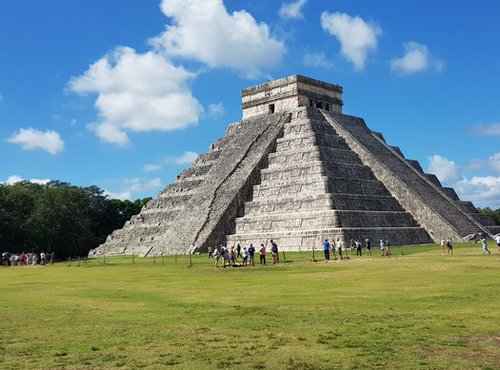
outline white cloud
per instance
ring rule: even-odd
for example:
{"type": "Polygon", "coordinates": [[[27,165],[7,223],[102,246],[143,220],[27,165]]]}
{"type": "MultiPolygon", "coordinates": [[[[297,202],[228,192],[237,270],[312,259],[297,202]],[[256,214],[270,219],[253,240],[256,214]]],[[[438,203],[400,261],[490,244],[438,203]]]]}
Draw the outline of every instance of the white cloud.
{"type": "Polygon", "coordinates": [[[173,157],[169,156],[165,158],[165,162],[168,164],[185,165],[191,164],[198,156],[198,154],[194,152],[189,151],[185,151],[181,156],[177,157],[173,157]]]}
{"type": "Polygon", "coordinates": [[[196,124],[202,111],[202,107],[192,95],[187,83],[194,75],[183,68],[174,66],[162,56],[153,52],[138,55],[133,49],[126,47],[119,47],[96,62],[82,75],[71,79],[68,87],[74,92],[84,95],[90,93],[97,93],[97,99],[95,103],[100,118],[99,122],[88,125],[103,141],[123,146],[129,142],[127,132],[166,131],[181,129],[196,124]]]}
{"type": "Polygon", "coordinates": [[[168,56],[179,57],[202,62],[213,68],[226,68],[243,73],[248,77],[262,76],[262,69],[279,65],[285,52],[285,45],[271,36],[268,27],[265,23],[257,23],[251,14],[243,10],[228,14],[222,0],[162,0],[161,9],[166,16],[172,18],[172,25],[168,25],[163,33],[151,40],[151,44],[158,50],[164,51],[168,56]]]}
{"type": "Polygon", "coordinates": [[[490,207],[494,209],[500,208],[500,177],[490,176],[483,177],[473,177],[470,179],[464,178],[455,185],[457,192],[463,200],[468,200],[473,202],[475,206],[484,207],[490,207]]]}
{"type": "Polygon", "coordinates": [[[225,111],[223,103],[219,103],[215,104],[209,104],[208,111],[208,116],[213,119],[216,119],[222,117],[225,113],[225,111]]]}
{"type": "Polygon", "coordinates": [[[302,10],[303,6],[307,3],[308,0],[296,0],[296,1],[289,3],[283,3],[279,11],[279,16],[284,19],[292,19],[303,18],[302,10]]]}
{"type": "Polygon", "coordinates": [[[439,155],[434,155],[429,157],[428,156],[429,164],[427,172],[436,175],[440,181],[444,184],[451,184],[461,179],[460,170],[458,166],[454,162],[449,160],[446,158],[439,155]]]}
{"type": "MultiPolygon", "coordinates": [[[[12,185],[16,183],[24,181],[25,180],[21,177],[17,175],[11,175],[13,176],[9,176],[7,180],[4,182],[0,182],[8,185],[12,185]]],[[[26,180],[32,183],[43,185],[44,185],[51,181],[50,179],[29,179],[31,180],[26,180]]]]}
{"type": "Polygon", "coordinates": [[[376,38],[382,34],[381,29],[376,25],[368,23],[358,16],[352,17],[347,14],[338,12],[334,13],[324,12],[321,15],[321,24],[323,29],[338,39],[341,45],[341,54],[347,59],[352,62],[357,70],[361,70],[364,68],[368,53],[377,49],[378,40],[376,38]]]}
{"type": "Polygon", "coordinates": [[[160,170],[162,167],[161,165],[153,164],[147,164],[143,167],[143,171],[148,172],[152,172],[160,170]]]}
{"type": "Polygon", "coordinates": [[[69,122],[70,126],[73,126],[77,124],[77,119],[71,119],[70,124],[69,122]]]}
{"type": "Polygon", "coordinates": [[[429,53],[427,46],[416,42],[409,42],[404,44],[405,54],[400,58],[391,59],[391,71],[401,75],[407,75],[430,70],[433,71],[439,72],[443,70],[445,62],[441,60],[432,58],[429,53]]]}
{"type": "Polygon", "coordinates": [[[306,66],[310,66],[318,68],[330,69],[333,65],[333,63],[329,60],[327,58],[325,54],[321,52],[322,53],[306,53],[303,58],[303,62],[306,66]]]}
{"type": "Polygon", "coordinates": [[[131,192],[127,191],[123,192],[117,192],[117,193],[104,190],[104,194],[108,196],[111,199],[127,200],[131,200],[131,196],[132,196],[131,192]]]}
{"type": "Polygon", "coordinates": [[[127,179],[123,180],[123,187],[125,191],[130,192],[142,192],[149,191],[157,189],[162,186],[160,178],[155,178],[148,181],[144,181],[138,178],[127,179]]]}
{"type": "Polygon", "coordinates": [[[490,166],[495,172],[500,174],[500,153],[495,153],[495,154],[489,157],[488,159],[490,166]]]}
{"type": "Polygon", "coordinates": [[[479,123],[474,125],[470,126],[469,131],[473,134],[483,136],[500,136],[500,123],[493,123],[489,124],[479,123]]]}
{"type": "Polygon", "coordinates": [[[38,150],[36,149],[44,150],[53,155],[60,153],[64,150],[64,144],[58,132],[50,130],[44,132],[31,128],[26,128],[28,129],[21,128],[18,133],[13,134],[10,138],[6,139],[9,143],[21,145],[23,149],[28,150],[38,150]]]}

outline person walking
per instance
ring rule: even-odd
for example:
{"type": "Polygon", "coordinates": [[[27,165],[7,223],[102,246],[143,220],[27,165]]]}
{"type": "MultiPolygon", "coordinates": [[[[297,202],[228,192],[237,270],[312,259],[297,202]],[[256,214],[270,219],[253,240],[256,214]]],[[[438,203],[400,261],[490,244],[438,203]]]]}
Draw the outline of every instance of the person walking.
{"type": "Polygon", "coordinates": [[[444,238],[442,239],[441,240],[440,245],[442,254],[444,257],[444,254],[445,246],[446,242],[444,238]]]}
{"type": "Polygon", "coordinates": [[[259,251],[260,259],[260,263],[261,265],[265,265],[266,263],[266,248],[263,243],[262,243],[259,251]]]}
{"type": "Polygon", "coordinates": [[[343,253],[342,255],[344,245],[343,240],[339,239],[337,239],[337,250],[339,254],[340,260],[343,260],[343,253]]]}
{"type": "Polygon", "coordinates": [[[323,243],[325,259],[325,262],[329,262],[330,260],[330,244],[328,240],[329,239],[325,239],[324,243],[323,243]]]}
{"type": "Polygon", "coordinates": [[[247,266],[248,258],[248,252],[246,247],[244,247],[243,250],[242,254],[243,262],[243,266],[247,266]]]}
{"type": "Polygon", "coordinates": [[[495,238],[497,247],[498,247],[498,248],[500,252],[500,234],[497,234],[495,238]]]}
{"type": "Polygon", "coordinates": [[[356,256],[362,256],[362,247],[361,242],[358,241],[354,242],[356,243],[356,256]]]}
{"type": "Polygon", "coordinates": [[[237,251],[237,257],[240,258],[242,257],[241,252],[241,246],[238,242],[236,249],[237,251]]]}
{"type": "Polygon", "coordinates": [[[451,237],[450,236],[447,240],[446,244],[447,246],[447,254],[449,255],[453,255],[453,242],[451,237]]]}
{"type": "Polygon", "coordinates": [[[381,254],[381,256],[385,256],[385,244],[383,240],[380,240],[380,245],[379,243],[381,254]]]}
{"type": "Polygon", "coordinates": [[[209,246],[208,249],[208,258],[211,258],[213,255],[213,250],[211,246],[209,246]]]}
{"type": "Polygon", "coordinates": [[[279,254],[278,247],[277,243],[272,240],[270,240],[270,242],[275,251],[276,263],[279,263],[279,254]]]}
{"type": "Polygon", "coordinates": [[[485,253],[491,254],[491,252],[488,248],[486,239],[483,237],[481,238],[482,248],[483,253],[482,251],[483,256],[485,253]]]}

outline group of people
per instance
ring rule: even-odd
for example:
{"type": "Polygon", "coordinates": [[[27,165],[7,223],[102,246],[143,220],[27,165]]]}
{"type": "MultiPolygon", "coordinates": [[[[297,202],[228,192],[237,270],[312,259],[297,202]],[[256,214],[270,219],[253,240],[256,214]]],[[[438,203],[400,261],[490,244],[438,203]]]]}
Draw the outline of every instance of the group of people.
{"type": "MultiPolygon", "coordinates": [[[[333,260],[337,260],[337,253],[340,259],[349,258],[349,257],[345,255],[346,247],[342,239],[338,238],[337,241],[332,240],[331,242],[326,238],[323,244],[323,249],[326,262],[330,261],[330,252],[333,256],[333,260]]],[[[357,240],[351,239],[349,246],[351,251],[352,252],[356,251],[356,256],[362,256],[362,250],[363,246],[361,242],[357,240]]],[[[381,256],[387,256],[391,255],[390,249],[390,245],[389,241],[385,241],[381,239],[379,243],[380,250],[381,252],[381,256]]],[[[370,239],[366,238],[364,242],[364,246],[368,255],[372,257],[372,244],[370,239]]]]}
{"type": "Polygon", "coordinates": [[[2,255],[2,265],[7,266],[24,266],[41,265],[45,265],[47,262],[47,258],[46,254],[42,251],[39,255],[35,252],[29,253],[22,252],[20,255],[14,254],[8,252],[4,252],[2,255]]]}
{"type": "MultiPolygon", "coordinates": [[[[228,266],[232,267],[241,266],[255,266],[255,255],[258,253],[260,261],[260,265],[266,265],[267,246],[262,243],[258,251],[256,249],[251,243],[249,247],[243,247],[238,243],[236,247],[232,247],[228,248],[227,245],[223,245],[213,248],[208,246],[208,258],[214,258],[216,269],[221,265],[224,268],[228,266]]],[[[272,263],[275,264],[279,263],[278,245],[272,240],[270,240],[270,248],[272,259],[272,263]]]]}

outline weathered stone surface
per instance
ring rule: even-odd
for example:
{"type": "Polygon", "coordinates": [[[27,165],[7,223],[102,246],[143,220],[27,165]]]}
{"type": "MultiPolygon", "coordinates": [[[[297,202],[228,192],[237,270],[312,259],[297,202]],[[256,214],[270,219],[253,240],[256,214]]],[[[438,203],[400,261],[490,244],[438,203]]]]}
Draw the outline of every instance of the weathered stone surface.
{"type": "Polygon", "coordinates": [[[193,246],[202,250],[221,243],[261,244],[274,238],[283,250],[301,250],[319,248],[324,238],[388,240],[394,245],[424,243],[450,236],[457,240],[482,231],[496,233],[500,231],[490,217],[478,214],[472,203],[460,201],[453,189],[443,187],[435,175],[425,174],[417,160],[406,160],[398,147],[388,145],[382,135],[369,130],[362,119],[342,114],[342,87],[299,76],[291,76],[246,89],[242,91],[243,120],[229,125],[226,135],[209,146],[208,152],[199,156],[192,166],[179,174],[176,179],[119,230],[115,230],[100,247],[90,254],[136,254],[141,256],[190,252],[193,246]]]}

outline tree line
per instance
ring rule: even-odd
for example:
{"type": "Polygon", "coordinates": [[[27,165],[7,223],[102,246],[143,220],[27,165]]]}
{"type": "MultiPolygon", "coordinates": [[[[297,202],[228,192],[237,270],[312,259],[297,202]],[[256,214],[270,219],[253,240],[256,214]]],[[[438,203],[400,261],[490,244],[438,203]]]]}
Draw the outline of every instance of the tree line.
{"type": "Polygon", "coordinates": [[[484,214],[490,215],[494,221],[496,225],[500,225],[500,208],[493,210],[492,209],[488,207],[484,208],[480,208],[478,207],[477,209],[479,213],[484,214]]]}
{"type": "Polygon", "coordinates": [[[0,253],[6,251],[14,253],[29,252],[41,252],[50,253],[54,252],[57,258],[86,256],[89,250],[95,248],[106,240],[107,235],[117,228],[121,228],[132,215],[139,213],[141,209],[151,198],[138,199],[134,201],[111,199],[98,186],[81,187],[73,186],[67,182],[52,181],[44,185],[24,181],[9,185],[0,183],[0,253]]]}

